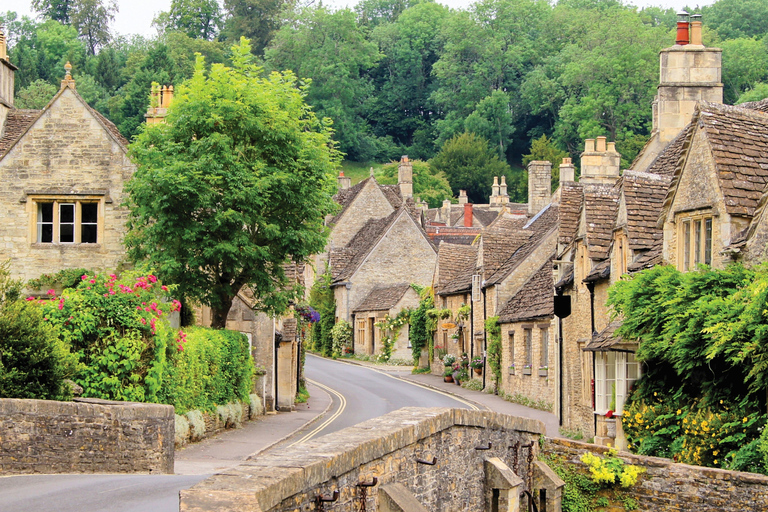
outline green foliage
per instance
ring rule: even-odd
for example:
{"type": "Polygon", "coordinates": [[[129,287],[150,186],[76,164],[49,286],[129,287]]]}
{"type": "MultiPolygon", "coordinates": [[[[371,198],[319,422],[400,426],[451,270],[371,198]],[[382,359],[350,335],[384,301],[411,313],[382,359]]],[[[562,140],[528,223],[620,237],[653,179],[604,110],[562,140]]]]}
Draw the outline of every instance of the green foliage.
{"type": "Polygon", "coordinates": [[[532,140],[529,154],[523,156],[523,165],[527,170],[528,164],[532,161],[549,161],[552,165],[552,190],[556,189],[559,183],[559,168],[563,158],[568,157],[568,153],[562,150],[549,138],[545,135],[540,136],[542,137],[532,140]]]}
{"type": "Polygon", "coordinates": [[[197,38],[209,40],[215,36],[222,21],[219,4],[216,0],[172,0],[169,11],[160,13],[154,20],[154,25],[166,31],[181,31],[191,38],[197,38]]]}
{"type": "Polygon", "coordinates": [[[583,463],[587,465],[591,474],[592,481],[599,485],[606,486],[621,485],[619,486],[626,488],[637,484],[638,476],[646,470],[638,466],[630,465],[626,465],[623,460],[617,457],[615,450],[609,450],[605,457],[600,457],[588,452],[582,455],[580,459],[583,463]]]}
{"type": "Polygon", "coordinates": [[[352,340],[352,325],[344,320],[340,320],[331,328],[332,347],[331,356],[336,357],[341,356],[344,352],[344,348],[350,348],[352,340]]]}
{"type": "Polygon", "coordinates": [[[375,323],[375,326],[379,328],[382,334],[381,339],[381,351],[378,357],[378,361],[387,362],[391,359],[393,349],[396,344],[403,326],[409,323],[411,310],[407,309],[402,309],[395,317],[391,317],[387,313],[383,319],[375,323]]]}
{"type": "Polygon", "coordinates": [[[619,282],[609,291],[609,302],[624,319],[619,335],[640,342],[637,356],[648,368],[625,404],[624,427],[633,448],[641,453],[673,457],[695,464],[743,469],[766,472],[757,452],[757,439],[766,423],[764,405],[768,365],[768,265],[747,269],[739,265],[731,265],[722,270],[714,270],[704,267],[697,271],[682,273],[670,267],[659,267],[636,274],[633,279],[619,282]]]}
{"type": "MultiPolygon", "coordinates": [[[[441,206],[444,199],[450,199],[452,195],[450,184],[444,174],[440,172],[435,172],[428,163],[420,160],[411,160],[413,175],[413,195],[420,198],[428,204],[430,208],[435,208],[441,206]]],[[[398,172],[399,162],[391,162],[382,166],[381,174],[378,181],[383,184],[396,184],[398,179],[398,172]]]]}
{"type": "Polygon", "coordinates": [[[730,39],[742,37],[760,37],[768,32],[768,5],[760,0],[718,0],[711,5],[703,7],[701,11],[707,24],[715,28],[720,36],[726,39],[730,39]]]}
{"type": "Polygon", "coordinates": [[[249,351],[248,339],[243,334],[235,331],[210,329],[198,327],[193,327],[176,334],[168,330],[163,332],[168,344],[168,358],[162,381],[163,385],[158,397],[162,402],[172,404],[178,414],[195,409],[213,411],[219,406],[236,401],[247,401],[253,385],[254,364],[249,351]]]}
{"type": "Polygon", "coordinates": [[[452,138],[446,142],[435,157],[428,162],[435,171],[444,173],[450,183],[453,193],[457,196],[460,190],[466,190],[470,202],[477,203],[486,202],[490,194],[494,176],[509,175],[511,170],[508,164],[498,158],[497,154],[490,148],[487,141],[472,133],[465,132],[452,138]]]}
{"type": "Polygon", "coordinates": [[[768,98],[768,82],[758,82],[753,84],[752,88],[740,95],[736,102],[736,104],[755,101],[759,101],[763,99],[768,98]]]}
{"type": "Polygon", "coordinates": [[[467,132],[474,133],[487,140],[497,151],[500,160],[506,161],[506,151],[514,131],[513,116],[511,110],[511,99],[506,92],[499,90],[494,90],[491,94],[478,102],[476,108],[464,121],[464,127],[467,132]]]}
{"type": "Polygon", "coordinates": [[[42,79],[38,79],[33,82],[19,91],[15,98],[15,104],[16,108],[25,109],[42,109],[48,104],[58,90],[55,86],[42,79]]]}
{"type": "Polygon", "coordinates": [[[502,354],[501,331],[501,327],[498,322],[498,316],[486,318],[485,327],[488,342],[487,351],[488,364],[492,373],[496,390],[500,389],[502,377],[501,364],[502,354]]]}
{"type": "Polygon", "coordinates": [[[194,299],[213,308],[213,327],[223,327],[234,296],[244,287],[250,289],[259,309],[279,314],[300,291],[287,280],[283,267],[285,261],[302,261],[323,249],[328,232],[323,226],[324,217],[333,211],[334,173],[338,158],[330,137],[330,128],[316,117],[304,102],[305,90],[291,73],[262,76],[262,70],[253,64],[247,40],[232,48],[234,68],[214,64],[208,73],[200,56],[193,79],[179,86],[165,124],[149,126],[131,146],[130,152],[139,167],[127,187],[130,197],[129,231],[125,239],[130,259],[151,262],[164,279],[176,283],[181,296],[194,299]]]}
{"type": "Polygon", "coordinates": [[[728,40],[720,42],[723,52],[722,63],[722,77],[724,85],[724,100],[726,104],[731,104],[739,100],[741,95],[751,90],[759,83],[768,81],[768,35],[762,39],[742,38],[728,40]]]}
{"type": "Polygon", "coordinates": [[[434,295],[431,287],[424,288],[420,290],[415,286],[414,287],[420,295],[420,301],[418,307],[411,312],[409,333],[412,349],[414,364],[418,364],[423,349],[427,346],[428,352],[428,368],[433,358],[433,335],[434,329],[430,327],[430,319],[426,313],[434,307],[434,295]]]}
{"type": "Polygon", "coordinates": [[[333,290],[331,286],[332,279],[328,268],[326,272],[320,275],[310,291],[309,304],[320,313],[320,321],[312,325],[312,348],[316,351],[324,355],[328,356],[332,355],[332,351],[333,341],[331,331],[335,323],[335,318],[336,304],[333,290]]]}
{"type": "Polygon", "coordinates": [[[563,512],[592,512],[597,504],[597,493],[599,486],[583,473],[579,471],[577,466],[561,456],[549,456],[542,459],[565,483],[562,496],[562,508],[563,512]]]}
{"type": "Polygon", "coordinates": [[[285,0],[224,0],[223,5],[225,13],[225,20],[221,35],[223,40],[235,42],[244,37],[252,41],[254,55],[263,55],[263,51],[283,22],[283,11],[292,5],[292,2],[285,0]]]}
{"type": "Polygon", "coordinates": [[[59,338],[56,329],[43,315],[42,311],[29,301],[20,300],[21,282],[10,279],[8,262],[0,265],[0,398],[24,398],[62,400],[71,397],[71,390],[64,380],[72,376],[76,366],[76,359],[70,352],[68,345],[59,338]]]}
{"type": "Polygon", "coordinates": [[[59,288],[63,289],[72,288],[79,286],[82,280],[82,276],[94,273],[86,268],[77,268],[73,269],[63,269],[54,274],[42,274],[39,278],[28,280],[27,287],[34,290],[43,290],[53,288],[59,288]]]}

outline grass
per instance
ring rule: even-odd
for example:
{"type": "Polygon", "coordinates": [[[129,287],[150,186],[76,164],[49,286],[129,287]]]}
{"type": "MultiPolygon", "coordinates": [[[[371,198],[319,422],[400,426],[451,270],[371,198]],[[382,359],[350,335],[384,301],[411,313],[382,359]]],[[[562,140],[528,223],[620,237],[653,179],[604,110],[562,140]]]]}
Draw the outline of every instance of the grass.
{"type": "Polygon", "coordinates": [[[568,429],[564,427],[559,427],[559,433],[563,436],[570,439],[575,440],[583,440],[584,438],[583,433],[579,429],[574,430],[568,429]]]}
{"type": "MultiPolygon", "coordinates": [[[[547,412],[553,412],[553,404],[544,400],[534,400],[520,393],[510,394],[502,390],[500,390],[498,394],[501,398],[507,401],[547,412]]],[[[489,392],[493,392],[492,388],[489,392]]]]}
{"type": "Polygon", "coordinates": [[[306,403],[310,395],[308,391],[305,387],[303,387],[303,386],[299,388],[295,401],[295,403],[306,403]]]}
{"type": "Polygon", "coordinates": [[[343,170],[346,176],[350,178],[353,185],[361,181],[370,175],[370,168],[374,167],[374,173],[378,173],[384,164],[373,162],[356,162],[344,160],[341,165],[341,170],[343,170]]]}

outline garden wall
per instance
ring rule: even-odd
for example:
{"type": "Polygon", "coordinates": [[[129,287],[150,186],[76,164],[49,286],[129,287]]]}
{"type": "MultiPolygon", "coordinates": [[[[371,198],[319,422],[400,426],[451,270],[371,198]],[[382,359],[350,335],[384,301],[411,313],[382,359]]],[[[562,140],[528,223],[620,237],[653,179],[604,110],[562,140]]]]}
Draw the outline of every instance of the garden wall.
{"type": "Polygon", "coordinates": [[[251,394],[249,402],[236,402],[217,407],[216,412],[204,412],[197,410],[190,411],[182,415],[175,415],[175,448],[179,449],[189,443],[196,442],[215,436],[226,429],[241,428],[246,421],[257,419],[264,411],[260,397],[256,394],[251,394]]]}
{"type": "Polygon", "coordinates": [[[524,489],[547,489],[547,507],[538,510],[559,511],[559,493],[563,483],[544,464],[536,460],[543,424],[539,421],[489,412],[436,408],[406,408],[297,446],[263,456],[216,475],[181,493],[181,512],[201,512],[242,510],[280,512],[318,510],[317,496],[335,501],[324,504],[327,510],[350,512],[360,510],[364,494],[367,510],[386,510],[378,507],[388,499],[422,506],[405,510],[428,510],[434,512],[479,512],[491,509],[490,504],[495,497],[497,510],[519,510],[520,492],[524,489]],[[360,483],[375,484],[369,487],[360,487],[360,483]]]}
{"type": "MultiPolygon", "coordinates": [[[[690,512],[735,512],[768,510],[768,476],[750,473],[723,470],[675,463],[669,459],[639,456],[624,452],[618,454],[625,462],[646,468],[646,472],[640,475],[637,485],[622,491],[637,501],[639,510],[647,511],[690,512]]],[[[587,466],[580,461],[580,456],[588,451],[604,455],[609,449],[605,447],[563,439],[547,439],[542,455],[561,455],[571,463],[587,471],[587,466]]]]}
{"type": "Polygon", "coordinates": [[[65,402],[25,399],[0,399],[0,474],[59,473],[174,473],[174,408],[168,405],[118,402],[94,399],[77,399],[73,402],[65,402]]]}

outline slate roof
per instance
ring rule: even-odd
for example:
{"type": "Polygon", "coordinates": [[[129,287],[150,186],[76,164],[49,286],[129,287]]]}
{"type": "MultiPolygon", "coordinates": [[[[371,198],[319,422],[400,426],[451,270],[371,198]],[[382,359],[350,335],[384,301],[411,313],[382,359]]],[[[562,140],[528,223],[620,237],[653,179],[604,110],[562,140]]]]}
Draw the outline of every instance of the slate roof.
{"type": "Polygon", "coordinates": [[[339,190],[333,199],[343,208],[329,221],[329,224],[335,224],[349,207],[366,185],[371,179],[377,185],[393,208],[396,210],[402,205],[403,201],[398,185],[381,185],[372,177],[368,177],[355,185],[347,189],[339,190]]]}
{"type": "Polygon", "coordinates": [[[19,139],[39,116],[43,110],[13,109],[9,111],[3,133],[0,139],[0,155],[4,155],[7,150],[19,139]]]}
{"type": "Polygon", "coordinates": [[[480,247],[482,251],[483,274],[487,278],[494,274],[499,268],[510,256],[516,250],[531,237],[533,231],[523,231],[522,229],[528,221],[526,217],[515,216],[505,213],[497,218],[481,235],[482,239],[480,247]]]}
{"type": "Polygon", "coordinates": [[[471,276],[474,272],[477,258],[478,246],[474,245],[464,245],[445,243],[440,244],[438,252],[438,281],[435,285],[435,292],[441,294],[445,291],[446,293],[464,291],[471,288],[471,276]]]}
{"type": "Polygon", "coordinates": [[[477,237],[479,233],[463,234],[457,234],[453,233],[449,234],[442,234],[440,233],[434,234],[428,231],[428,234],[431,240],[436,244],[445,243],[463,245],[469,246],[477,237]]]}
{"type": "Polygon", "coordinates": [[[606,259],[597,264],[587,275],[583,280],[583,282],[594,282],[609,278],[611,269],[610,260],[606,259]]]}
{"type": "Polygon", "coordinates": [[[760,111],[761,112],[768,113],[768,98],[753,102],[748,102],[737,105],[738,107],[743,108],[760,111]]]}
{"type": "Polygon", "coordinates": [[[559,216],[559,207],[550,204],[524,225],[522,229],[510,236],[510,242],[520,242],[517,246],[511,249],[511,253],[507,258],[486,281],[486,286],[497,284],[504,279],[537,248],[546,235],[557,228],[559,216]]]}
{"type": "Polygon", "coordinates": [[[615,223],[619,199],[619,186],[599,184],[584,184],[584,206],[586,222],[586,236],[590,258],[594,260],[603,260],[607,258],[615,223]]]}
{"type": "MultiPolygon", "coordinates": [[[[695,126],[691,123],[686,126],[659,154],[649,166],[646,172],[659,175],[671,177],[675,174],[677,166],[683,153],[683,149],[686,141],[695,126]]],[[[637,171],[643,171],[643,169],[637,169],[637,171]]]]}
{"type": "Polygon", "coordinates": [[[635,255],[634,260],[629,264],[627,268],[629,272],[637,272],[645,269],[650,268],[663,262],[662,255],[662,240],[656,241],[650,250],[642,251],[635,255]]]}
{"type": "Polygon", "coordinates": [[[621,350],[635,350],[636,343],[627,341],[622,338],[615,335],[615,331],[622,325],[622,321],[616,320],[607,325],[602,331],[593,335],[591,340],[584,349],[586,351],[598,351],[621,350]]]}
{"type": "MultiPolygon", "coordinates": [[[[463,225],[464,208],[464,204],[452,204],[449,213],[450,219],[446,219],[442,218],[442,212],[441,208],[430,208],[425,213],[425,218],[430,222],[434,222],[438,215],[438,211],[440,211],[441,219],[447,226],[452,226],[463,225]]],[[[491,209],[491,205],[481,205],[473,204],[473,215],[480,224],[485,227],[491,224],[498,216],[501,210],[497,209],[491,209]]],[[[514,210],[527,210],[526,205],[510,204],[506,206],[514,210]]]]}
{"type": "Polygon", "coordinates": [[[509,301],[503,307],[499,315],[499,323],[510,323],[524,321],[554,315],[554,290],[552,264],[555,255],[551,255],[545,262],[509,301]]]}
{"type": "Polygon", "coordinates": [[[630,248],[634,251],[651,249],[655,242],[662,240],[664,231],[656,225],[671,181],[671,177],[642,172],[626,170],[622,178],[622,187],[627,213],[627,231],[630,248]]]}
{"type": "Polygon", "coordinates": [[[395,285],[383,287],[377,287],[372,290],[359,306],[358,305],[352,312],[371,311],[379,311],[388,310],[394,307],[403,297],[410,287],[408,283],[404,283],[395,285]]]}
{"type": "MultiPolygon", "coordinates": [[[[697,105],[693,120],[698,129],[702,130],[711,148],[720,187],[723,194],[727,213],[734,216],[753,217],[768,182],[768,114],[753,109],[703,102],[697,105]]],[[[672,203],[682,169],[681,165],[676,172],[665,201],[663,213],[667,213],[672,203]]],[[[692,133],[686,140],[684,150],[689,148],[693,137],[692,133]]]]}
{"type": "Polygon", "coordinates": [[[559,234],[559,244],[567,245],[571,243],[576,235],[583,201],[582,186],[579,182],[566,182],[561,185],[560,211],[559,234]]]}

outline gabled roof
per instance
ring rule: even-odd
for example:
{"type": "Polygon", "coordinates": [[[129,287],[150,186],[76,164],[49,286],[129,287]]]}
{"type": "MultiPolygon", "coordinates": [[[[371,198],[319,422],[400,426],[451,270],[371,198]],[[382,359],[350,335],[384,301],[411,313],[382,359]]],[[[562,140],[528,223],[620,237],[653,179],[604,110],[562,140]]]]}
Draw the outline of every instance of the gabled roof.
{"type": "MultiPolygon", "coordinates": [[[[695,124],[691,123],[686,126],[659,154],[649,166],[646,172],[659,175],[671,177],[675,174],[677,166],[683,153],[683,149],[686,141],[693,130],[695,124]]],[[[643,169],[636,169],[636,171],[643,171],[643,169]]]]}
{"type": "Polygon", "coordinates": [[[583,184],[584,198],[584,216],[586,223],[586,240],[590,258],[594,260],[602,260],[607,258],[615,223],[619,200],[619,194],[620,190],[618,186],[601,184],[583,184]]]}
{"type": "Polygon", "coordinates": [[[330,220],[328,224],[335,224],[342,216],[369,182],[373,182],[381,191],[387,200],[396,211],[403,203],[403,199],[398,185],[381,185],[372,176],[360,181],[355,185],[347,189],[339,190],[333,199],[342,207],[338,214],[330,220]]]}
{"type": "Polygon", "coordinates": [[[476,264],[478,247],[475,245],[464,245],[452,244],[444,242],[440,244],[438,251],[438,281],[435,285],[435,292],[439,294],[448,293],[455,293],[466,290],[471,288],[471,277],[474,272],[476,264]]]}
{"type": "Polygon", "coordinates": [[[554,289],[552,265],[554,257],[553,253],[513,297],[509,299],[499,313],[499,323],[514,323],[544,317],[554,316],[554,289]]]}
{"type": "Polygon", "coordinates": [[[593,334],[592,338],[584,349],[586,351],[634,350],[637,344],[625,340],[614,333],[622,325],[622,321],[616,319],[610,323],[599,333],[593,334]]]}
{"type": "Polygon", "coordinates": [[[533,231],[522,231],[528,220],[527,218],[504,213],[497,218],[482,234],[481,244],[483,272],[486,278],[494,274],[505,260],[531,237],[533,231]]]}
{"type": "Polygon", "coordinates": [[[657,225],[658,219],[672,177],[628,170],[623,175],[621,184],[626,208],[629,247],[634,251],[650,249],[656,241],[663,240],[663,231],[657,225]]]}
{"type": "Polygon", "coordinates": [[[594,282],[606,279],[610,277],[610,273],[611,267],[609,258],[598,263],[587,275],[582,281],[586,283],[590,282],[594,282]]]}
{"type": "MultiPolygon", "coordinates": [[[[697,105],[692,122],[696,127],[688,136],[684,144],[683,151],[687,154],[695,133],[700,130],[708,142],[712,152],[718,181],[723,195],[726,211],[729,215],[753,217],[768,182],[768,115],[759,110],[711,103],[702,102],[697,105]]],[[[672,204],[684,165],[678,165],[664,204],[662,215],[666,217],[672,204]]]]}
{"type": "Polygon", "coordinates": [[[330,254],[333,283],[338,284],[351,278],[378,242],[384,237],[391,226],[403,215],[407,215],[422,234],[425,240],[434,251],[434,247],[419,223],[414,219],[410,209],[404,205],[385,218],[377,219],[371,219],[361,228],[343,249],[332,249],[330,254]]]}
{"type": "Polygon", "coordinates": [[[580,214],[583,201],[582,185],[577,182],[566,182],[561,184],[560,213],[558,240],[560,244],[567,245],[571,243],[575,237],[577,232],[580,214]]]}
{"type": "Polygon", "coordinates": [[[768,114],[768,98],[753,102],[747,102],[737,105],[737,107],[750,109],[760,111],[768,114]]]}
{"type": "Polygon", "coordinates": [[[559,207],[551,204],[546,207],[533,218],[519,231],[512,236],[511,240],[521,242],[518,246],[514,248],[509,256],[486,281],[485,286],[493,285],[498,283],[505,279],[510,273],[536,249],[544,238],[555,229],[557,228],[559,216],[559,207]]]}
{"type": "Polygon", "coordinates": [[[396,306],[410,288],[409,284],[404,283],[390,286],[375,287],[368,295],[359,306],[354,309],[353,312],[370,311],[379,311],[388,310],[396,306]]]}
{"type": "Polygon", "coordinates": [[[628,266],[627,270],[630,272],[637,272],[645,269],[650,268],[663,262],[662,253],[662,240],[654,242],[653,246],[648,251],[642,251],[635,255],[634,259],[628,266]]]}

